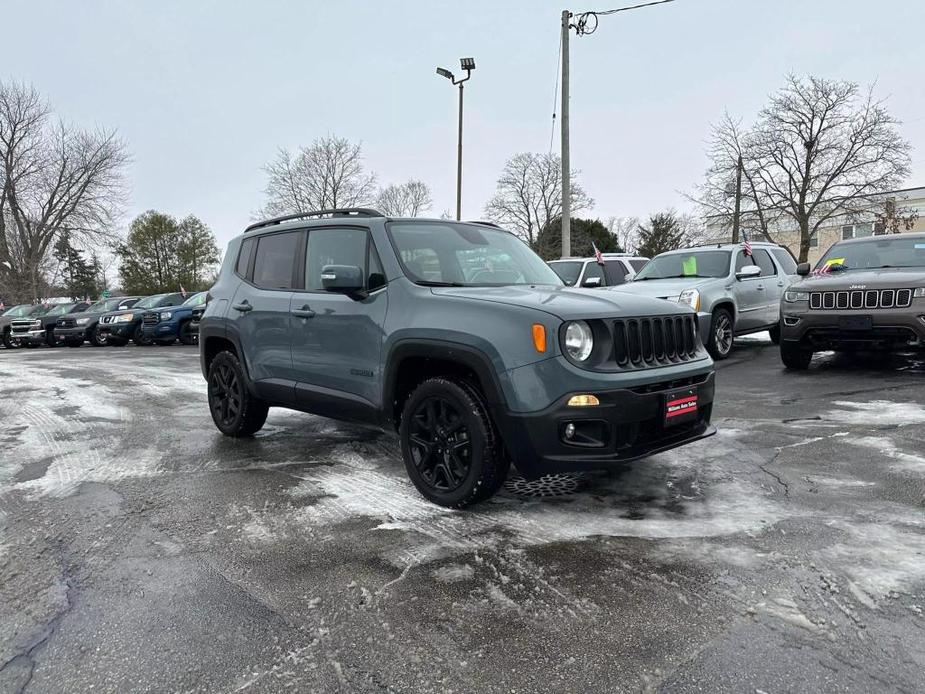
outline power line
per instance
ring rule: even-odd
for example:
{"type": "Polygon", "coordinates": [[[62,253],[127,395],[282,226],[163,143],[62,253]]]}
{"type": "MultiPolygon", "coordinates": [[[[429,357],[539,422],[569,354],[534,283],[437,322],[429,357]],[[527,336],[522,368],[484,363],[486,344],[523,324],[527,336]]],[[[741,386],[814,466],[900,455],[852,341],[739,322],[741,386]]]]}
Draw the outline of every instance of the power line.
{"type": "Polygon", "coordinates": [[[552,122],[549,149],[549,153],[552,154],[556,122],[556,107],[559,91],[559,86],[560,70],[562,51],[562,38],[560,33],[558,53],[556,64],[556,70],[554,96],[552,114],[552,122]]]}
{"type": "Polygon", "coordinates": [[[598,24],[598,17],[611,15],[621,12],[628,11],[676,1],[674,0],[652,0],[654,1],[602,11],[589,11],[576,14],[576,22],[573,26],[579,36],[592,34],[597,30],[598,24]]]}

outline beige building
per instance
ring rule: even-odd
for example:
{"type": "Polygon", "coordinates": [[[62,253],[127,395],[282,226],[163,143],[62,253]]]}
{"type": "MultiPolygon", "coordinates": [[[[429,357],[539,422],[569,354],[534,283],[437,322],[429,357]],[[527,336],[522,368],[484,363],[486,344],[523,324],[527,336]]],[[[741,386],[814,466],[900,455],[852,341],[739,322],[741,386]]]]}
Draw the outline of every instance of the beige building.
{"type": "MultiPolygon", "coordinates": [[[[830,220],[818,230],[811,242],[809,257],[809,262],[814,263],[823,255],[830,246],[839,240],[869,236],[874,233],[875,212],[882,211],[882,207],[877,205],[870,213],[853,219],[837,218],[830,220]]],[[[925,232],[925,186],[898,190],[883,195],[884,200],[895,199],[896,207],[902,212],[913,211],[919,215],[910,231],[925,232]]],[[[784,216],[770,233],[774,241],[787,246],[795,257],[799,257],[800,238],[799,231],[791,218],[784,216]]],[[[714,217],[704,220],[710,239],[728,241],[731,234],[731,229],[727,221],[714,217]]],[[[753,236],[751,240],[764,240],[757,236],[753,236]]]]}

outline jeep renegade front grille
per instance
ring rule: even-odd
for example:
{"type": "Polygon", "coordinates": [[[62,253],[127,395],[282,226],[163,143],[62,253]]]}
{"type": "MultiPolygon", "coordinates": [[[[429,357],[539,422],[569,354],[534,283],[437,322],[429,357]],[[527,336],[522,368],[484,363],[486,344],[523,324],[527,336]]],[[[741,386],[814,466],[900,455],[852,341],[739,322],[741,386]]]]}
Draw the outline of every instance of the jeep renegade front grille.
{"type": "Polygon", "coordinates": [[[697,355],[698,341],[695,316],[671,316],[669,317],[615,320],[613,324],[614,350],[613,357],[618,366],[633,368],[643,366],[675,363],[692,359],[697,355]]]}
{"type": "Polygon", "coordinates": [[[810,293],[810,308],[814,310],[860,310],[902,308],[910,307],[913,296],[913,289],[884,289],[882,290],[859,290],[814,292],[810,293]]]}

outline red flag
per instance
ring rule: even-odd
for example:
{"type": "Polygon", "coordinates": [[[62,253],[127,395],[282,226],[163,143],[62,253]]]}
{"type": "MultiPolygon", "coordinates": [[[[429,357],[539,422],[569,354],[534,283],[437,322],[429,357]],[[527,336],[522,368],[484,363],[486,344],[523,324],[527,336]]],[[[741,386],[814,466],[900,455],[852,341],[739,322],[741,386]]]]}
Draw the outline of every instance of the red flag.
{"type": "Polygon", "coordinates": [[[743,245],[742,243],[744,255],[749,257],[752,256],[752,247],[745,231],[742,229],[743,245]]]}
{"type": "Polygon", "coordinates": [[[592,245],[596,261],[600,265],[604,265],[604,261],[603,256],[599,249],[597,247],[592,240],[592,245]]]}

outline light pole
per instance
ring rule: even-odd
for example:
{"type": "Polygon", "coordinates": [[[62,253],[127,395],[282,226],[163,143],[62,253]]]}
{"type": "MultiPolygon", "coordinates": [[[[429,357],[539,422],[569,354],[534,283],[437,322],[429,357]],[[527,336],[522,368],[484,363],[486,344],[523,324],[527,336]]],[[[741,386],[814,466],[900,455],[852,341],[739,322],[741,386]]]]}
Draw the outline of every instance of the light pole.
{"type": "Polygon", "coordinates": [[[450,80],[452,84],[459,86],[458,142],[457,163],[457,200],[456,219],[461,221],[461,198],[462,176],[462,149],[463,127],[463,101],[464,87],[463,83],[471,78],[471,71],[475,69],[475,65],[474,58],[460,58],[460,68],[466,72],[466,76],[457,80],[452,72],[441,67],[436,68],[437,74],[450,80]]]}

